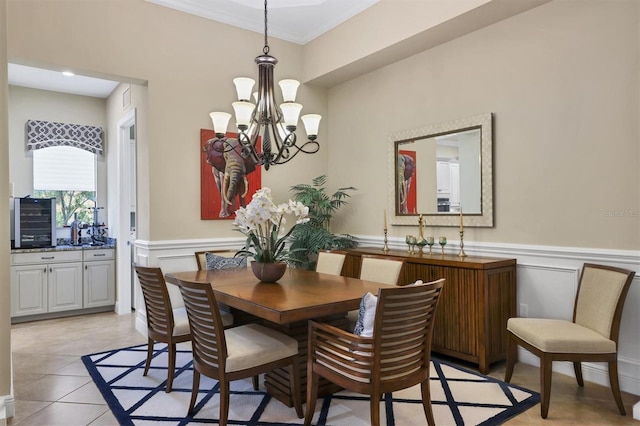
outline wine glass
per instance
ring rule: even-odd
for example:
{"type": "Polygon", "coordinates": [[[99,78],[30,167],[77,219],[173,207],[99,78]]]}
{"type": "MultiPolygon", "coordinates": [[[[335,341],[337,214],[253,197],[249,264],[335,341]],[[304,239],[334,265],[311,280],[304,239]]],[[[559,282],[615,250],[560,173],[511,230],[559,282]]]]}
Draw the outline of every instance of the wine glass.
{"type": "Polygon", "coordinates": [[[411,242],[413,237],[410,235],[406,235],[405,241],[408,246],[407,254],[411,254],[412,250],[411,251],[411,246],[412,242],[411,242]]]}
{"type": "Polygon", "coordinates": [[[440,237],[439,239],[439,243],[441,247],[442,251],[442,255],[444,255],[444,248],[447,243],[447,238],[445,237],[440,237]]]}
{"type": "Polygon", "coordinates": [[[434,245],[435,241],[434,242],[434,237],[428,236],[430,237],[426,237],[426,243],[429,247],[429,255],[432,255],[432,246],[434,245]]]}

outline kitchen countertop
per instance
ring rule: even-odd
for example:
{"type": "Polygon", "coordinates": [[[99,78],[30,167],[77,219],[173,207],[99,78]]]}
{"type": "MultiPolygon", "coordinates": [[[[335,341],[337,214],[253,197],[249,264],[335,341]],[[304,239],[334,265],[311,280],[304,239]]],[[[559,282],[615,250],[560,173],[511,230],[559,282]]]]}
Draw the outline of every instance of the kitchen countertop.
{"type": "Polygon", "coordinates": [[[61,251],[90,250],[107,249],[116,249],[116,240],[110,238],[107,242],[101,245],[81,244],[83,245],[58,245],[54,247],[40,248],[12,248],[10,253],[25,253],[38,252],[61,251]]]}

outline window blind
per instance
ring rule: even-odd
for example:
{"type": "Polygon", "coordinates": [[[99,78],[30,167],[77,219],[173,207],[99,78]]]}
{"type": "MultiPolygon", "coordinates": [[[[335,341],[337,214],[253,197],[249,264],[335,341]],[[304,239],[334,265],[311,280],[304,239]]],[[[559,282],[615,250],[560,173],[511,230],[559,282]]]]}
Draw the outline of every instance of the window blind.
{"type": "Polygon", "coordinates": [[[96,155],[79,148],[63,146],[38,149],[33,151],[33,172],[34,190],[96,191],[96,155]]]}

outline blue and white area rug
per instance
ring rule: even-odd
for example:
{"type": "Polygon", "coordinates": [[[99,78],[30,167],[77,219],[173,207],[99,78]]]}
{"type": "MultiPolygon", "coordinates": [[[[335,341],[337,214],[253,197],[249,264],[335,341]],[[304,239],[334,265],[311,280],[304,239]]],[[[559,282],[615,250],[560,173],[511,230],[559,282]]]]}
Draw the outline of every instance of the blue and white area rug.
{"type": "MultiPolygon", "coordinates": [[[[192,357],[188,343],[179,345],[173,389],[169,394],[164,391],[167,372],[168,353],[164,344],[156,344],[156,353],[147,376],[143,376],[147,345],[142,345],[83,356],[82,360],[120,425],[193,425],[218,424],[219,406],[217,381],[201,376],[200,391],[195,414],[191,417],[186,415],[191,395],[192,373],[192,357]]],[[[498,425],[528,409],[540,401],[538,393],[494,379],[441,360],[433,359],[431,371],[431,397],[435,420],[437,425],[498,425]]],[[[228,423],[232,425],[299,425],[304,421],[297,418],[294,409],[286,406],[266,393],[261,379],[261,389],[255,392],[250,379],[232,382],[228,423]]],[[[318,401],[313,424],[324,425],[369,425],[369,397],[343,391],[318,401]]],[[[426,421],[422,407],[419,386],[385,396],[380,423],[388,425],[425,425],[426,421]]]]}

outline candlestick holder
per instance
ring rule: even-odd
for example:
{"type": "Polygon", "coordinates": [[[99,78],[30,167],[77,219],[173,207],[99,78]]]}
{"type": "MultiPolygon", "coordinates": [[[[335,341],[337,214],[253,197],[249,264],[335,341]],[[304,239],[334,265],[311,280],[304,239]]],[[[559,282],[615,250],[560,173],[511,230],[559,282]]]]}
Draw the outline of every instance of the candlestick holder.
{"type": "Polygon", "coordinates": [[[382,249],[382,250],[385,254],[388,253],[389,250],[388,245],[387,234],[387,230],[385,227],[384,232],[384,245],[382,249]]]}
{"type": "Polygon", "coordinates": [[[467,256],[464,251],[464,243],[463,239],[464,231],[459,231],[460,237],[460,249],[458,255],[458,257],[465,257],[467,256]]]}

